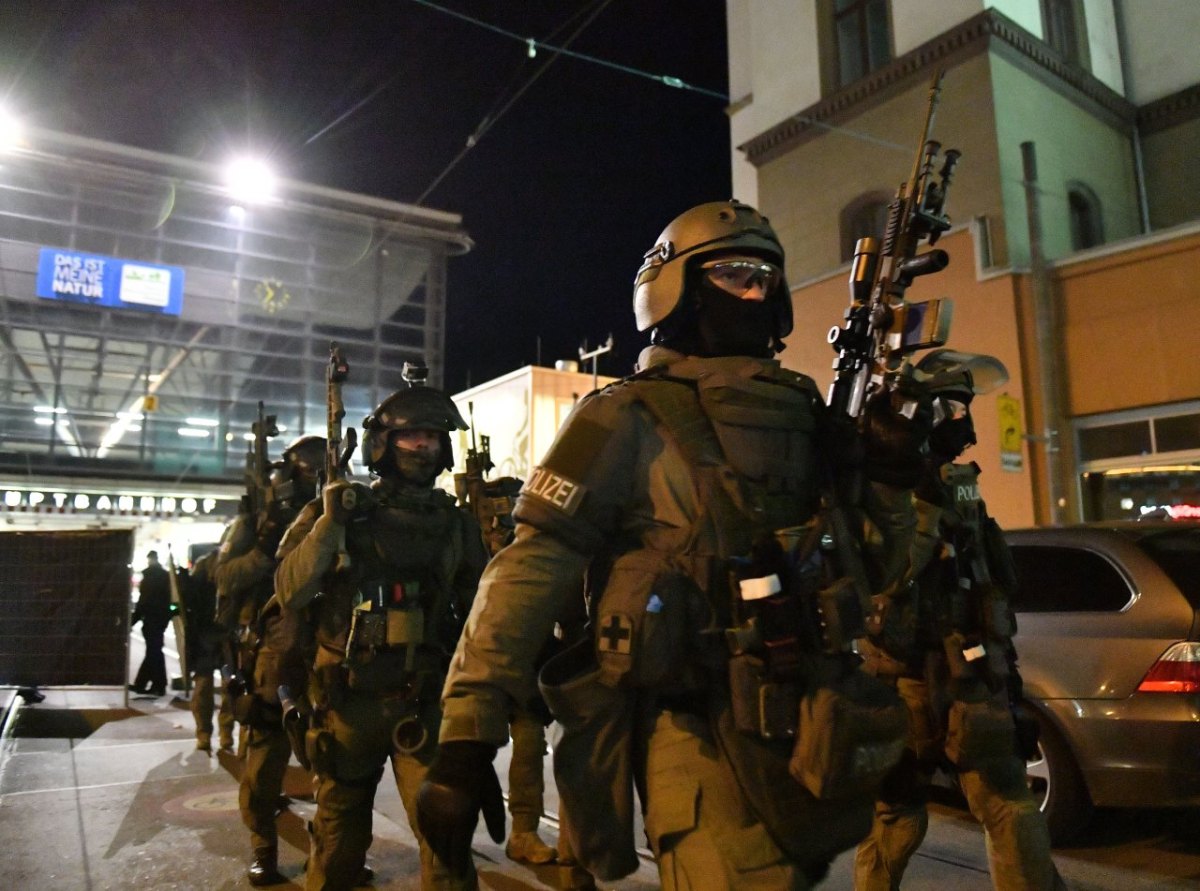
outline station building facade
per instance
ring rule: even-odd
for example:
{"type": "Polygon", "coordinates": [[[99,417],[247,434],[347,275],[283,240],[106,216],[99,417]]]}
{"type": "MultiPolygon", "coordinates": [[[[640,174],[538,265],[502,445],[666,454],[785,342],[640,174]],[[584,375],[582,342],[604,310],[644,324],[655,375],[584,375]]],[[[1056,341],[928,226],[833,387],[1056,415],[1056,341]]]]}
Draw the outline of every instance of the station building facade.
{"type": "Polygon", "coordinates": [[[287,180],[279,183],[272,197],[246,204],[229,192],[220,169],[190,160],[48,131],[33,131],[0,158],[0,523],[7,529],[137,525],[139,545],[213,540],[237,508],[244,485],[250,431],[260,411],[274,417],[280,433],[267,448],[272,459],[297,435],[326,433],[326,379],[332,344],[337,344],[350,368],[343,390],[346,426],[356,426],[383,397],[400,386],[404,362],[425,362],[431,385],[442,384],[447,258],[467,252],[472,244],[457,215],[287,180]]]}

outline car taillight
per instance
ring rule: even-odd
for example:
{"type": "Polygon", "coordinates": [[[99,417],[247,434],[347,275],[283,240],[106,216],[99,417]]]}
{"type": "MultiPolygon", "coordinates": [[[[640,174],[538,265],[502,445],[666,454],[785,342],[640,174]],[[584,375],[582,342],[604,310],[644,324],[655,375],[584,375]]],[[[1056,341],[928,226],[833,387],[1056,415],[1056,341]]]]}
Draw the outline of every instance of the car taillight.
{"type": "Polygon", "coordinates": [[[1138,687],[1138,692],[1200,693],[1200,643],[1192,642],[1180,642],[1169,647],[1148,672],[1138,687]]]}

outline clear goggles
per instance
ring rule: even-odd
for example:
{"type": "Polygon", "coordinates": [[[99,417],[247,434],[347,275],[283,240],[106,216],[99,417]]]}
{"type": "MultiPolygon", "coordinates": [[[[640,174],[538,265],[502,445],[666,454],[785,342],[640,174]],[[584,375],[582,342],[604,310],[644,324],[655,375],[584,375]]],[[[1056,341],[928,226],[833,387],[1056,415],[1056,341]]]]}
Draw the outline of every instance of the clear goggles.
{"type": "Polygon", "coordinates": [[[764,295],[769,294],[782,279],[782,270],[773,264],[760,261],[746,260],[718,260],[702,264],[701,268],[711,283],[735,296],[743,297],[756,285],[760,286],[764,295]]]}
{"type": "Polygon", "coordinates": [[[934,400],[933,411],[933,425],[936,426],[945,421],[960,420],[968,416],[969,405],[964,401],[950,397],[940,397],[934,400]]]}

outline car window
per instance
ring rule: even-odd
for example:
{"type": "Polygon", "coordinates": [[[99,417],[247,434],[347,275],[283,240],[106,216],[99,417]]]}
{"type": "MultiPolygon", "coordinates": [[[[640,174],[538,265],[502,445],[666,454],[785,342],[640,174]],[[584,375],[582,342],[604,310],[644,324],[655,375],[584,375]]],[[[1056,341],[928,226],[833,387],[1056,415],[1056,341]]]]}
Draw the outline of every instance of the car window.
{"type": "Polygon", "coordinates": [[[1189,528],[1177,532],[1169,531],[1144,536],[1138,539],[1139,545],[1148,552],[1181,591],[1193,608],[1200,608],[1200,535],[1195,534],[1200,530],[1189,528]]]}
{"type": "Polygon", "coordinates": [[[1011,549],[1018,576],[1017,591],[1011,602],[1016,612],[1049,612],[1118,611],[1127,606],[1133,594],[1124,578],[1108,560],[1096,553],[1076,548],[1030,545],[1013,545],[1011,549]]]}

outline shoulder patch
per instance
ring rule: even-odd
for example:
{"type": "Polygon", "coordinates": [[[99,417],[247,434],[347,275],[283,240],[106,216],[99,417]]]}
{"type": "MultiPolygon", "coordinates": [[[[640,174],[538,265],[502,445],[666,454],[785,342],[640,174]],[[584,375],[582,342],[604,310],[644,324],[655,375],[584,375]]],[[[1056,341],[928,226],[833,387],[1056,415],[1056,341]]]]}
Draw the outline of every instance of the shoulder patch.
{"type": "Polygon", "coordinates": [[[539,466],[532,473],[521,489],[521,495],[534,498],[570,515],[575,515],[587,490],[583,485],[549,469],[539,466]]]}
{"type": "Polygon", "coordinates": [[[626,614],[618,612],[611,612],[602,616],[597,633],[597,648],[602,653],[625,655],[631,655],[634,626],[632,618],[626,614]]]}

